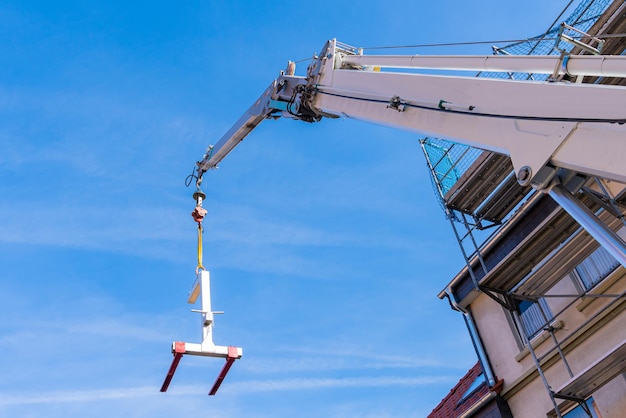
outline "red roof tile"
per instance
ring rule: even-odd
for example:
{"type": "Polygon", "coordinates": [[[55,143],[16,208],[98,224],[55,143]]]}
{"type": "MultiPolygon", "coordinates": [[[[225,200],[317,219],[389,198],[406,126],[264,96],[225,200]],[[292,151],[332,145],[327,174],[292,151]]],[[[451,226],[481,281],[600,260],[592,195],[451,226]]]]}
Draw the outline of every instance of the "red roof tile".
{"type": "Polygon", "coordinates": [[[478,361],[468,372],[467,374],[460,379],[456,386],[453,387],[449,393],[428,416],[428,418],[456,418],[466,411],[486,395],[490,391],[485,381],[470,395],[462,400],[463,396],[475,380],[482,372],[481,364],[478,361]]]}

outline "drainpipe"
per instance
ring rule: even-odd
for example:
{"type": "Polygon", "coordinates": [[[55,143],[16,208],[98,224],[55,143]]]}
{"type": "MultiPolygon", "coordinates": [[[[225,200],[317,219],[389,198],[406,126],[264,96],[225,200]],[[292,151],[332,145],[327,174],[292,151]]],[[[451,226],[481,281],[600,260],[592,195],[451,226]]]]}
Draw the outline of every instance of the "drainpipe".
{"type": "Polygon", "coordinates": [[[462,313],[474,347],[479,360],[483,369],[489,387],[495,386],[496,380],[492,370],[485,350],[474,322],[473,317],[470,311],[461,307],[455,302],[450,288],[442,291],[438,296],[441,299],[446,298],[448,301],[452,309],[462,313]]]}

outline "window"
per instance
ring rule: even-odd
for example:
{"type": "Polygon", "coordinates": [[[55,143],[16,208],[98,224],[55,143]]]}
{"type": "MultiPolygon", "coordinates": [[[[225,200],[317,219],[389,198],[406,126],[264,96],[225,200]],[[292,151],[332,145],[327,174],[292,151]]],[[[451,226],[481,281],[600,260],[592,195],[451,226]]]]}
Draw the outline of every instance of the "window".
{"type": "MultiPolygon", "coordinates": [[[[589,416],[581,404],[579,406],[575,408],[569,412],[563,415],[564,418],[589,418],[589,416]]],[[[597,410],[595,402],[593,398],[590,398],[585,401],[585,404],[589,410],[592,418],[601,418],[597,410]]]]}
{"type": "Polygon", "coordinates": [[[458,402],[460,403],[472,394],[477,389],[481,386],[481,384],[485,383],[486,381],[483,373],[480,373],[479,375],[475,377],[474,381],[472,383],[465,392],[461,398],[462,399],[458,402]]]}
{"type": "Polygon", "coordinates": [[[585,291],[589,290],[607,276],[619,266],[619,262],[613,257],[602,247],[600,247],[580,264],[574,269],[585,291]]]}
{"type": "Polygon", "coordinates": [[[542,331],[547,324],[546,323],[553,318],[552,314],[544,298],[542,298],[536,303],[524,300],[518,302],[517,307],[528,339],[531,339],[542,331]]]}

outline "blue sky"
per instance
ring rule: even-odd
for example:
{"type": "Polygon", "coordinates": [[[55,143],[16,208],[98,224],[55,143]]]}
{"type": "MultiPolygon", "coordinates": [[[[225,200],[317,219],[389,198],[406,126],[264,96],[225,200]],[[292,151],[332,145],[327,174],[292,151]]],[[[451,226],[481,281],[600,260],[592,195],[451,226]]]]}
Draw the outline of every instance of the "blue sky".
{"type": "MultiPolygon", "coordinates": [[[[171,341],[200,342],[200,322],[185,300],[196,274],[196,227],[189,215],[195,204],[183,182],[208,145],[217,141],[290,61],[310,58],[330,37],[358,47],[515,39],[542,33],[566,5],[567,1],[368,1],[266,2],[236,1],[25,1],[0,2],[0,258],[2,291],[0,295],[0,415],[16,417],[166,417],[175,416],[248,417],[425,417],[476,360],[461,317],[435,296],[464,264],[452,232],[435,200],[416,135],[348,120],[325,121],[313,125],[288,120],[266,121],[203,182],[209,213],[204,223],[204,264],[212,275],[213,308],[227,312],[216,319],[215,343],[244,347],[244,358],[236,362],[216,397],[205,396],[222,366],[222,360],[184,357],[167,394],[158,391],[171,361],[171,341]]],[[[412,51],[422,53],[490,53],[489,45],[412,51]]]]}

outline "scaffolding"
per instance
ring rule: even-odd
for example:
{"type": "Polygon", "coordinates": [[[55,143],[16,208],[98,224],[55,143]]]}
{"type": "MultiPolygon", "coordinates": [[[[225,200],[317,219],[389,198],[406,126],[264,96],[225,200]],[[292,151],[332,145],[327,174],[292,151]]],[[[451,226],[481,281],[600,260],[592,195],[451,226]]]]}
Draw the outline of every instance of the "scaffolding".
{"type": "MultiPolygon", "coordinates": [[[[573,349],[572,341],[588,336],[594,326],[623,311],[626,306],[624,292],[613,294],[607,292],[608,286],[599,286],[573,294],[550,294],[550,289],[599,249],[599,244],[550,197],[518,183],[509,157],[436,138],[424,138],[420,142],[426,158],[436,196],[454,232],[465,261],[465,268],[453,279],[455,306],[466,307],[481,294],[485,294],[508,311],[518,330],[525,349],[533,359],[535,371],[533,375],[541,379],[553,406],[549,415],[559,417],[578,404],[589,417],[594,417],[585,400],[595,391],[626,370],[626,340],[621,342],[580,370],[573,370],[567,356],[573,349]],[[559,319],[569,308],[589,300],[604,300],[604,307],[566,335],[557,334],[559,319]],[[535,303],[542,318],[541,329],[552,342],[551,348],[539,354],[519,310],[522,302],[535,303]],[[570,379],[554,388],[544,371],[560,362],[570,379]],[[538,300],[548,297],[559,297],[568,302],[555,315],[548,315],[538,300]]],[[[562,24],[554,25],[543,35],[502,47],[493,47],[493,53],[509,55],[625,54],[626,39],[602,35],[626,33],[626,4],[622,1],[602,0],[583,0],[562,24]]],[[[625,226],[626,187],[615,192],[602,178],[582,178],[575,173],[567,178],[580,201],[614,232],[625,226]]],[[[507,78],[523,80],[545,80],[551,76],[520,73],[478,73],[478,77],[507,78]]],[[[586,77],[569,81],[576,82],[626,85],[625,79],[586,77]]],[[[621,277],[625,272],[623,267],[618,265],[610,277],[621,277]]]]}

